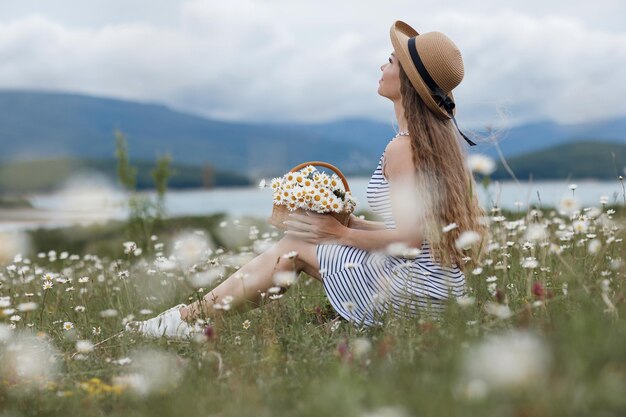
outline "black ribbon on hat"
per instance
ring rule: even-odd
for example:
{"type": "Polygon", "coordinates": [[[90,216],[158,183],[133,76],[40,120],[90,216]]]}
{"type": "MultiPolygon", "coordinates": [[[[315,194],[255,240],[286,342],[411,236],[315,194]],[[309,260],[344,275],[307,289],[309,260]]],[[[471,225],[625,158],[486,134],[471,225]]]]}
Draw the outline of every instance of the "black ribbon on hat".
{"type": "Polygon", "coordinates": [[[408,49],[412,60],[421,77],[431,91],[433,97],[438,102],[437,104],[443,107],[452,119],[458,131],[471,147],[477,145],[467,137],[459,128],[452,111],[454,109],[455,105],[454,101],[440,88],[432,78],[425,67],[419,55],[415,46],[415,37],[408,38],[408,49]]]}

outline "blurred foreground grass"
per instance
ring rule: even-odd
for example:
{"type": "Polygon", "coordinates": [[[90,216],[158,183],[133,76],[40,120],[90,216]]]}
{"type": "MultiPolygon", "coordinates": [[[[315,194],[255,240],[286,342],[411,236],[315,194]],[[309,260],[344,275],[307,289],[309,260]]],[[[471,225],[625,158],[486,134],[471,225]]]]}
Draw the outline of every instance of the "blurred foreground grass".
{"type": "Polygon", "coordinates": [[[305,275],[278,301],[245,313],[234,313],[206,324],[205,334],[189,342],[155,341],[127,335],[115,336],[131,318],[148,318],[171,306],[202,295],[208,289],[196,287],[195,275],[222,267],[226,277],[280,237],[261,220],[231,219],[220,216],[163,220],[155,226],[150,245],[137,251],[128,241],[123,223],[33,232],[33,252],[0,267],[0,308],[0,405],[3,415],[226,416],[426,416],[612,416],[626,415],[626,311],[624,300],[626,211],[622,206],[585,209],[575,219],[552,210],[512,213],[491,213],[493,240],[479,267],[467,272],[468,297],[451,301],[440,321],[429,318],[388,319],[381,328],[359,329],[335,317],[318,282],[305,275]]]}

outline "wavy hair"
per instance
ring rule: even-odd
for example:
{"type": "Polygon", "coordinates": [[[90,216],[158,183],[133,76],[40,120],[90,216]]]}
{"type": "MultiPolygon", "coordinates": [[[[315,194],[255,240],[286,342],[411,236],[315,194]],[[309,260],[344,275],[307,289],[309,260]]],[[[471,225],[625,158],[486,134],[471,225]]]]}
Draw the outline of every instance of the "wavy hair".
{"type": "Polygon", "coordinates": [[[461,145],[460,137],[451,119],[442,120],[431,111],[414,88],[404,70],[400,66],[400,93],[411,142],[412,155],[418,187],[418,197],[423,208],[419,224],[423,226],[424,238],[429,242],[434,260],[447,267],[455,264],[464,269],[476,262],[481,254],[489,234],[484,210],[480,205],[477,197],[475,180],[466,162],[466,151],[461,145]],[[468,251],[457,249],[456,242],[462,233],[471,231],[478,233],[481,241],[468,251]],[[444,227],[456,223],[457,227],[445,232],[441,231],[444,227]],[[473,262],[461,262],[464,256],[470,256],[473,262]]]}

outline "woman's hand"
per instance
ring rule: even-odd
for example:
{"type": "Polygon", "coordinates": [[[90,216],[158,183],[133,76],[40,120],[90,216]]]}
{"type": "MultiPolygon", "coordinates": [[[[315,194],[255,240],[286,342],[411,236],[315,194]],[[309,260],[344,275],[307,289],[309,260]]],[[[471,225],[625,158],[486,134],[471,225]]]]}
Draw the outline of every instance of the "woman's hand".
{"type": "Polygon", "coordinates": [[[289,213],[289,219],[283,223],[286,228],[285,235],[292,236],[314,244],[323,243],[330,243],[341,244],[348,228],[339,222],[337,219],[330,215],[320,214],[307,211],[305,215],[294,213],[289,213]]]}

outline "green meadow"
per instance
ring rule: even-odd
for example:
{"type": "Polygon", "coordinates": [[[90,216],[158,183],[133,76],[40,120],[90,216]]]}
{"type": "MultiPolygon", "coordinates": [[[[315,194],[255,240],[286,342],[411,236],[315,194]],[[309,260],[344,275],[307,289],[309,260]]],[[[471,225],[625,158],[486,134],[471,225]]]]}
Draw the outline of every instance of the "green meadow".
{"type": "Polygon", "coordinates": [[[339,318],[329,305],[321,285],[305,274],[278,300],[269,300],[260,308],[243,312],[228,312],[198,325],[199,335],[187,341],[153,340],[120,332],[127,320],[148,318],[178,303],[193,301],[281,237],[279,232],[258,219],[231,219],[222,215],[200,218],[165,219],[152,223],[146,240],[125,223],[31,232],[31,251],[6,260],[0,267],[0,408],[3,416],[68,415],[95,416],[321,416],[558,416],[623,415],[626,411],[626,337],[624,289],[626,247],[624,243],[626,212],[623,206],[600,206],[566,214],[555,209],[489,213],[492,237],[481,260],[468,260],[466,297],[450,300],[443,315],[405,318],[388,314],[380,327],[361,328],[339,318]],[[213,284],[199,289],[194,275],[220,269],[213,284]],[[193,266],[188,264],[184,247],[196,249],[193,266]]]}

